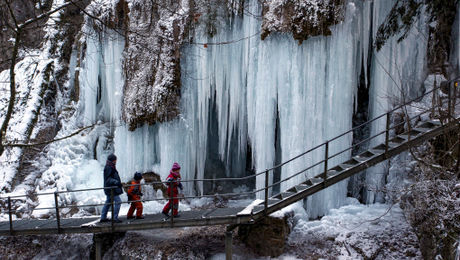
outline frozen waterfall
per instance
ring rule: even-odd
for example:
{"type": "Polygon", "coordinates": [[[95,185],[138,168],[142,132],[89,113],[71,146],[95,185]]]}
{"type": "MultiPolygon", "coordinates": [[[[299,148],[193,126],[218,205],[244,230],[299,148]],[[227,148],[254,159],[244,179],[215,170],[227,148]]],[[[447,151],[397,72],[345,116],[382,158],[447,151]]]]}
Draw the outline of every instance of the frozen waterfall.
{"type": "MultiPolygon", "coordinates": [[[[211,38],[199,27],[195,32],[194,43],[208,43],[207,49],[201,44],[190,44],[182,50],[182,93],[180,118],[168,123],[142,127],[133,132],[128,132],[125,127],[118,127],[115,133],[115,152],[127,151],[119,161],[120,172],[126,179],[136,170],[146,171],[153,170],[165,177],[173,161],[177,161],[183,165],[183,179],[242,176],[267,169],[333,137],[351,128],[351,118],[353,111],[353,102],[361,60],[361,19],[356,13],[356,6],[352,3],[347,6],[347,14],[344,23],[333,27],[333,37],[314,37],[299,45],[290,35],[274,34],[262,42],[259,37],[260,21],[251,16],[225,21],[218,29],[218,33],[211,38]],[[251,169],[246,168],[247,160],[251,160],[251,169]],[[243,39],[230,44],[218,43],[243,39]],[[248,159],[249,146],[252,157],[248,159]]],[[[312,217],[324,214],[329,208],[340,206],[346,196],[346,180],[310,198],[308,208],[312,217]]],[[[298,160],[293,164],[283,168],[277,178],[284,178],[323,159],[324,151],[319,151],[298,160]]],[[[337,142],[331,143],[330,150],[331,155],[351,144],[351,134],[337,142]]],[[[318,173],[315,169],[280,185],[282,190],[318,173]]],[[[256,190],[264,186],[264,176],[260,175],[256,181],[256,190]]],[[[348,158],[348,153],[334,159],[336,163],[348,158]]],[[[257,4],[251,3],[252,13],[259,12],[257,4]]],[[[188,185],[189,192],[194,188],[188,185]]]]}
{"type": "MultiPolygon", "coordinates": [[[[410,89],[423,77],[426,41],[419,41],[415,32],[399,45],[392,38],[381,51],[373,53],[370,72],[361,63],[366,60],[370,46],[369,33],[374,34],[394,1],[376,1],[348,1],[344,21],[331,28],[332,36],[312,37],[299,45],[289,34],[273,33],[262,42],[260,38],[261,21],[251,15],[231,17],[217,24],[217,34],[210,37],[204,28],[197,27],[190,37],[194,41],[184,46],[181,52],[181,86],[180,117],[170,122],[140,127],[131,132],[121,119],[123,89],[122,56],[124,45],[122,37],[108,33],[98,38],[87,36],[85,53],[79,70],[80,94],[79,121],[85,125],[110,121],[107,128],[98,132],[99,136],[92,136],[88,146],[93,146],[100,165],[104,164],[107,154],[113,150],[118,156],[117,167],[124,182],[129,180],[135,171],[159,173],[164,180],[173,162],[181,163],[183,179],[239,177],[264,171],[344,132],[351,129],[357,86],[362,67],[371,80],[370,101],[370,118],[385,112],[395,104],[386,98],[399,92],[390,75],[403,75],[405,88],[410,89]],[[405,64],[401,69],[392,64],[405,64]]],[[[310,217],[315,218],[344,203],[347,192],[347,180],[308,198],[306,206],[310,217]]],[[[271,173],[271,183],[287,177],[324,159],[324,149],[319,149],[271,173]]],[[[264,175],[259,175],[254,183],[234,183],[225,187],[188,183],[184,184],[187,192],[210,193],[247,189],[259,189],[264,187],[264,175]]],[[[276,187],[283,190],[322,172],[322,165],[318,166],[276,187]]],[[[378,166],[368,172],[366,182],[370,185],[383,186],[384,169],[378,166]]],[[[352,134],[330,143],[329,154],[335,154],[352,144],[352,134]]],[[[332,158],[330,166],[349,159],[350,151],[332,158]]],[[[91,149],[77,165],[94,164],[91,149]]],[[[250,14],[261,13],[256,0],[249,3],[250,14]]],[[[381,201],[372,193],[367,193],[368,202],[381,201]]],[[[383,125],[379,122],[371,128],[377,133],[383,125]]],[[[89,176],[83,175],[75,178],[85,179],[89,176]]]]}

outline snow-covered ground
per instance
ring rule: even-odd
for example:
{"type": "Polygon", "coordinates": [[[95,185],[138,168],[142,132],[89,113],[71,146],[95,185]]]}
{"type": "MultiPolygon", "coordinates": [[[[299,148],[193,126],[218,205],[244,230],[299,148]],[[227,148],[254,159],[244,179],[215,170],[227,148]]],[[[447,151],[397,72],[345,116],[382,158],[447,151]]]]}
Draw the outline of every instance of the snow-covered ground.
{"type": "Polygon", "coordinates": [[[287,255],[292,254],[305,258],[309,258],[315,256],[328,258],[332,257],[342,259],[388,259],[421,258],[416,235],[406,221],[402,211],[398,205],[375,204],[371,205],[352,204],[341,208],[331,210],[330,215],[324,217],[320,220],[314,221],[299,220],[289,238],[288,244],[287,255]]]}

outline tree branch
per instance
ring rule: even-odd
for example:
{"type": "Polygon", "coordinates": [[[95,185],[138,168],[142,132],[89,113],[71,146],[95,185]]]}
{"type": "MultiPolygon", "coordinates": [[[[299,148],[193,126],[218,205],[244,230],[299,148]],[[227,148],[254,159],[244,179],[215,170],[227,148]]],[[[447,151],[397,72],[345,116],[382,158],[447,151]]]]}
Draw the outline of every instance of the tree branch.
{"type": "Polygon", "coordinates": [[[51,140],[38,143],[29,144],[23,143],[7,143],[3,145],[6,147],[32,147],[36,146],[49,144],[55,142],[61,141],[62,140],[67,139],[80,133],[85,130],[95,127],[95,126],[99,124],[95,124],[82,128],[71,134],[63,137],[51,140]]]}

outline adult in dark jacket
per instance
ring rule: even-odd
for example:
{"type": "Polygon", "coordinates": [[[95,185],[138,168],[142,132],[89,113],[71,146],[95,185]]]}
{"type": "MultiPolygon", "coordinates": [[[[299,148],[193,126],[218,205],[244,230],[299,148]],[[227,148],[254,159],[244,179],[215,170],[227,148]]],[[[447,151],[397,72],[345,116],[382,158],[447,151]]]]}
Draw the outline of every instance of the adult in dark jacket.
{"type": "Polygon", "coordinates": [[[113,190],[114,212],[112,212],[113,216],[114,222],[121,223],[122,221],[118,219],[118,216],[121,205],[121,200],[120,196],[123,192],[121,180],[118,173],[116,169],[116,164],[117,158],[114,154],[110,154],[107,159],[106,165],[104,169],[104,192],[106,196],[106,200],[102,212],[100,222],[108,222],[107,215],[108,212],[111,207],[111,202],[112,198],[111,197],[112,189],[108,187],[116,187],[113,190]]]}

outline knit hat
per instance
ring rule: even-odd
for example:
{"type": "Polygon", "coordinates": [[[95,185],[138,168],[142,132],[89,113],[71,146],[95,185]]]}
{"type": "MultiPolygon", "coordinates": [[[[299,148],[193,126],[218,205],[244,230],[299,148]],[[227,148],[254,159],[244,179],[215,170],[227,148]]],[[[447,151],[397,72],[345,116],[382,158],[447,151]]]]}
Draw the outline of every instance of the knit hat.
{"type": "Polygon", "coordinates": [[[114,154],[110,154],[107,158],[107,160],[113,162],[113,161],[117,160],[117,158],[114,154]]]}
{"type": "Polygon", "coordinates": [[[141,180],[142,178],[142,174],[138,172],[137,171],[134,175],[134,180],[141,180]]]}
{"type": "Polygon", "coordinates": [[[176,171],[181,169],[180,165],[176,162],[175,162],[172,167],[172,171],[176,171]]]}

